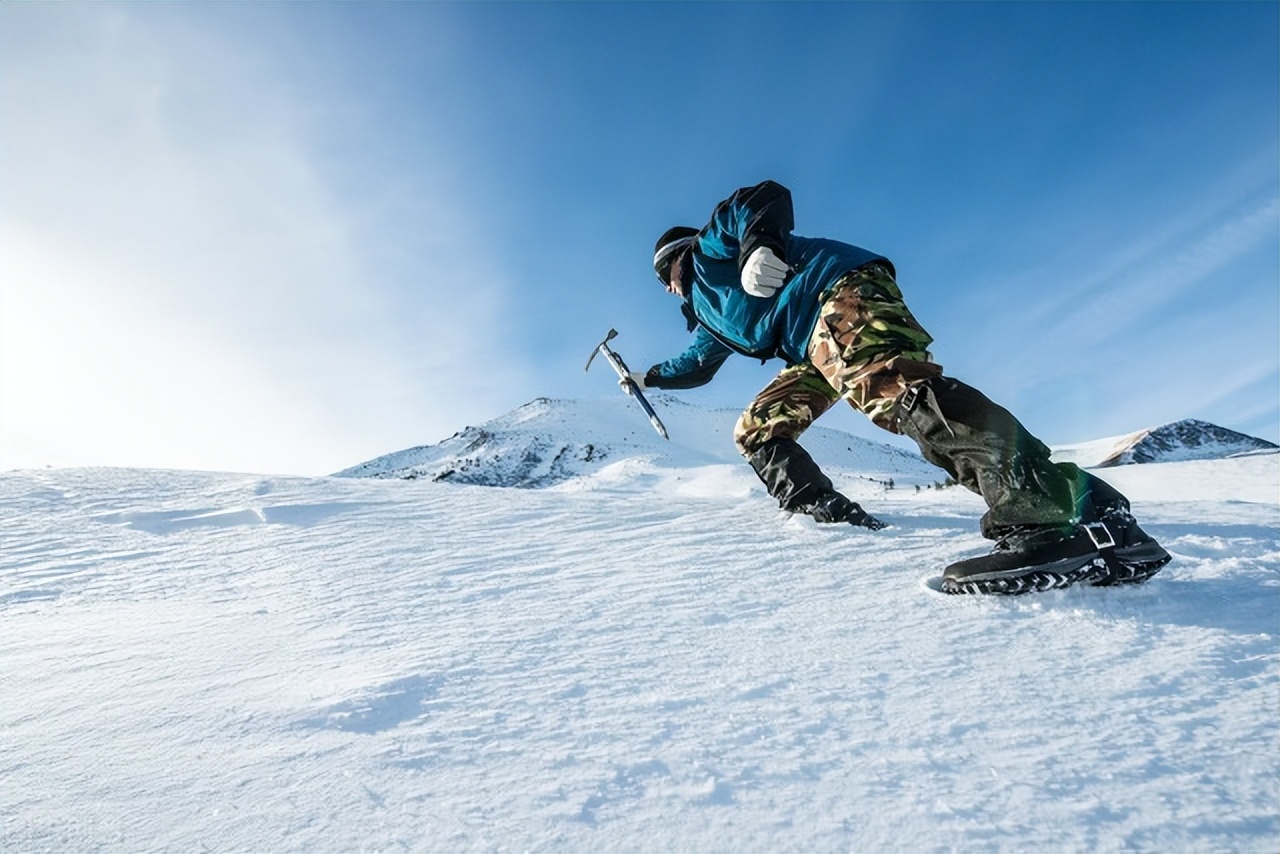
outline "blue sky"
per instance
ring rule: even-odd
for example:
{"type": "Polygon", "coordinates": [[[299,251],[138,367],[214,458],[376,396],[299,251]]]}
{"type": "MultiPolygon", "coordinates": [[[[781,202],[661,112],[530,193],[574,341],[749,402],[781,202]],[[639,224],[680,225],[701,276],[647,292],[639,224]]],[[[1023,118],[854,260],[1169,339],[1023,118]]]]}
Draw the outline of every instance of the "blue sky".
{"type": "MultiPolygon", "coordinates": [[[[585,358],[610,326],[633,368],[675,355],[688,342],[676,303],[654,281],[648,262],[656,236],[673,223],[700,225],[720,198],[769,177],[792,188],[798,233],[846,240],[891,256],[911,308],[935,337],[935,355],[950,373],[988,392],[1049,443],[1089,440],[1193,416],[1280,441],[1280,67],[1276,3],[556,3],[0,4],[0,466],[121,465],[323,474],[388,451],[435,441],[540,396],[583,398],[617,393],[602,366],[584,375],[585,358]]],[[[705,405],[741,408],[781,365],[732,359],[712,385],[683,395],[705,405]]],[[[833,411],[824,424],[887,439],[853,412],[833,411]]]]}

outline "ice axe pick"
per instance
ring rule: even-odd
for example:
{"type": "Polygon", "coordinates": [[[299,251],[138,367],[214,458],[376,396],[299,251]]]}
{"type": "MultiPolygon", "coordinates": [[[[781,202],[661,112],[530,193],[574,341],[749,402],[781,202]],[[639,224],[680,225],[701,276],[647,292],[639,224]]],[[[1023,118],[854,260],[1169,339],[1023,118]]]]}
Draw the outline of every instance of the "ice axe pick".
{"type": "Polygon", "coordinates": [[[605,337],[592,352],[584,370],[589,370],[591,364],[597,354],[602,354],[619,377],[626,392],[638,402],[645,412],[651,424],[661,437],[669,440],[669,436],[665,427],[640,389],[631,377],[630,372],[622,358],[609,347],[609,342],[618,334],[616,329],[611,328],[605,337]]]}

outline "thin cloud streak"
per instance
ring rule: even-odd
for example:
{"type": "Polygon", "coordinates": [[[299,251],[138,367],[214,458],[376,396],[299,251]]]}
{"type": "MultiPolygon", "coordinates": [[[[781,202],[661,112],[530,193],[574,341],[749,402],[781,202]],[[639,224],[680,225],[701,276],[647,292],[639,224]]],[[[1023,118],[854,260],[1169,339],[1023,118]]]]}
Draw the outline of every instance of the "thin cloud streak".
{"type": "Polygon", "coordinates": [[[1184,248],[1171,250],[1161,247],[1135,261],[1128,270],[1076,300],[1073,309],[1058,316],[1054,322],[1060,326],[1070,328],[1082,343],[1095,344],[1119,335],[1128,334],[1171,301],[1183,296],[1195,286],[1202,286],[1206,293],[1221,292],[1209,282],[1213,275],[1255,250],[1263,240],[1274,236],[1280,223],[1280,199],[1273,198],[1238,213],[1230,219],[1214,224],[1204,232],[1187,237],[1184,248]]]}
{"type": "MultiPolygon", "coordinates": [[[[322,163],[309,150],[323,128],[281,78],[254,85],[236,76],[236,61],[211,68],[189,58],[235,56],[234,45],[170,40],[172,34],[109,11],[6,62],[4,199],[5,311],[3,467],[55,461],[323,473],[351,464],[355,448],[373,454],[456,429],[456,418],[484,409],[483,383],[457,361],[474,332],[499,312],[501,272],[486,269],[456,197],[417,203],[421,247],[392,269],[357,240],[370,223],[356,223],[327,185],[322,163]],[[422,310],[405,312],[389,289],[414,286],[430,293],[422,310]],[[50,401],[92,400],[82,418],[50,401]],[[61,310],[32,293],[57,294],[61,310]],[[249,88],[261,93],[252,103],[242,99],[249,88]]],[[[261,57],[246,64],[261,73],[261,57]]]]}
{"type": "MultiPolygon", "coordinates": [[[[1194,231],[1181,230],[1191,215],[1177,215],[1133,239],[1112,238],[1112,252],[1072,264],[1060,263],[1033,288],[1025,287],[983,322],[987,330],[998,330],[999,347],[985,346],[983,334],[963,353],[965,366],[977,376],[992,377],[1010,404],[1027,401],[1045,412],[1050,441],[1078,441],[1100,433],[1121,433],[1147,426],[1163,412],[1170,419],[1192,415],[1187,395],[1194,388],[1196,414],[1225,422],[1221,409],[1232,409],[1232,419],[1242,418],[1242,400],[1233,407],[1227,403],[1257,375],[1277,371],[1276,334],[1260,327],[1275,323],[1274,310],[1255,317],[1241,301],[1266,291],[1269,264],[1263,256],[1280,229],[1280,198],[1255,199],[1251,202],[1237,201],[1226,218],[1207,219],[1200,213],[1194,231]],[[1244,343],[1271,338],[1273,347],[1250,351],[1244,343]],[[1069,395],[1065,389],[1088,386],[1069,395]]],[[[1275,435],[1275,419],[1261,419],[1263,436],[1275,435]]],[[[1242,420],[1227,426],[1245,427],[1242,420]]]]}

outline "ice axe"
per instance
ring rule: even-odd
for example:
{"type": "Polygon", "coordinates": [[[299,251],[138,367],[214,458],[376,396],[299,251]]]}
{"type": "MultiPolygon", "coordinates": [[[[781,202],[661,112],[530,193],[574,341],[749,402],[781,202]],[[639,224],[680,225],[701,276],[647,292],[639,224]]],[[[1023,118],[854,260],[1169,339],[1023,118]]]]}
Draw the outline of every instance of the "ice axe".
{"type": "Polygon", "coordinates": [[[597,354],[603,354],[621,380],[625,391],[638,402],[645,412],[651,424],[661,437],[669,440],[667,430],[637,385],[631,377],[629,370],[620,356],[608,346],[608,342],[618,335],[616,329],[611,328],[603,340],[593,351],[587,362],[585,370],[589,370],[591,364],[597,354]]]}

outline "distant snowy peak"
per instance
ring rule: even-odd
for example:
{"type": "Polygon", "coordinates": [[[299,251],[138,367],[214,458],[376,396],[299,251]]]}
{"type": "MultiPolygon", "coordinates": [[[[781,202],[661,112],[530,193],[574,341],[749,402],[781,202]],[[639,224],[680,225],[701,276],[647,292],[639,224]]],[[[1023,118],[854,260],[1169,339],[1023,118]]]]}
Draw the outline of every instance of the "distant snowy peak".
{"type": "MultiPolygon", "coordinates": [[[[679,445],[672,447],[653,432],[640,409],[625,398],[587,402],[539,398],[479,426],[469,426],[436,445],[416,447],[382,456],[338,473],[340,477],[419,479],[488,486],[545,487],[594,470],[615,458],[635,456],[666,460],[674,454],[690,464],[706,463],[694,449],[679,445]]],[[[668,400],[653,401],[669,417],[666,410],[683,405],[668,400]]]]}
{"type": "MultiPolygon", "coordinates": [[[[573,402],[540,398],[480,426],[469,426],[438,444],[416,447],[388,454],[337,473],[339,477],[363,477],[383,479],[421,479],[490,486],[542,487],[557,483],[592,468],[615,452],[596,426],[600,412],[587,419],[573,402]]],[[[634,434],[614,437],[613,446],[643,446],[634,434]]]]}
{"type": "Polygon", "coordinates": [[[1276,450],[1279,446],[1267,441],[1199,420],[1189,419],[1169,424],[1137,434],[1134,440],[1126,446],[1119,447],[1098,465],[1102,467],[1141,463],[1220,459],[1246,453],[1268,450],[1276,450]]]}
{"type": "Polygon", "coordinates": [[[340,477],[396,478],[413,480],[421,478],[479,485],[536,487],[550,485],[573,476],[584,466],[605,457],[606,452],[589,443],[562,442],[549,437],[530,435],[524,436],[474,427],[468,427],[438,445],[417,447],[382,456],[338,473],[340,477]]]}
{"type": "MultiPolygon", "coordinates": [[[[738,411],[706,409],[658,392],[650,398],[672,437],[668,442],[654,433],[639,406],[624,396],[587,400],[537,399],[480,426],[469,426],[436,445],[420,446],[381,456],[337,473],[339,477],[391,479],[422,479],[474,485],[532,488],[545,487],[597,471],[618,461],[639,459],[662,468],[686,468],[722,464],[743,465],[731,438],[738,411]]],[[[938,478],[937,470],[914,454],[838,431],[814,426],[806,434],[806,444],[826,465],[880,479],[891,478],[907,483],[928,483],[938,478]]]]}
{"type": "Polygon", "coordinates": [[[1277,451],[1280,447],[1267,441],[1199,420],[1189,419],[1119,437],[1057,448],[1054,452],[1055,460],[1075,462],[1081,466],[1102,468],[1134,464],[1222,459],[1248,453],[1277,451]]]}

